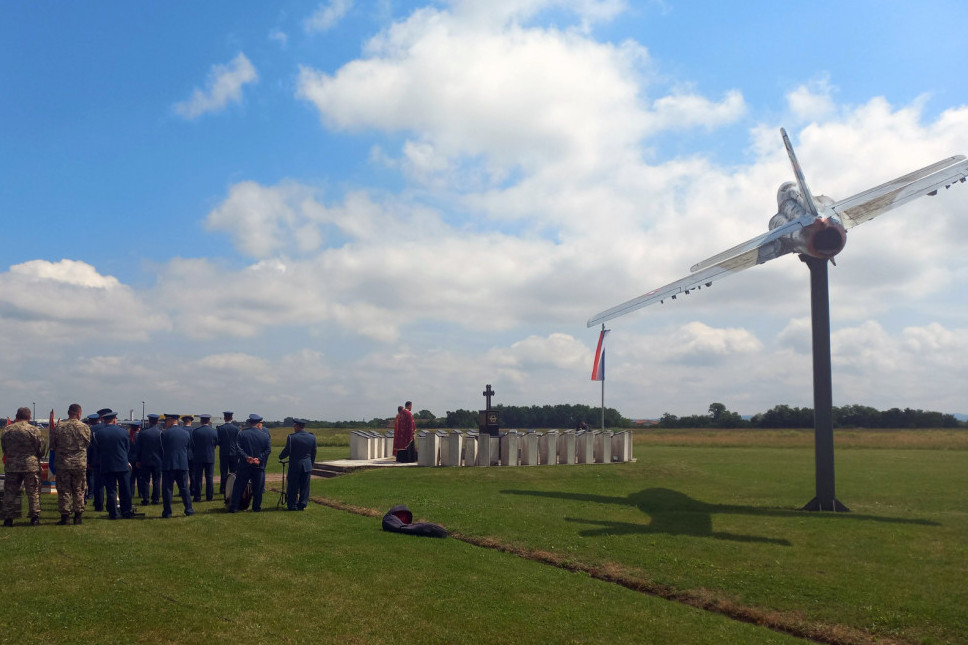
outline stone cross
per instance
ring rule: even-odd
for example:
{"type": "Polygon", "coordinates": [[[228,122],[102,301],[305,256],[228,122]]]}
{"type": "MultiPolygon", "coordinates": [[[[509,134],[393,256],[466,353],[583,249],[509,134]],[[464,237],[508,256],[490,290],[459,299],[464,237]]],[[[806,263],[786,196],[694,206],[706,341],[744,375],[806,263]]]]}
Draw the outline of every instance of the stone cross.
{"type": "Polygon", "coordinates": [[[486,400],[486,405],[485,409],[490,411],[491,407],[491,398],[496,394],[493,390],[490,384],[487,384],[485,390],[482,394],[486,400]]]}

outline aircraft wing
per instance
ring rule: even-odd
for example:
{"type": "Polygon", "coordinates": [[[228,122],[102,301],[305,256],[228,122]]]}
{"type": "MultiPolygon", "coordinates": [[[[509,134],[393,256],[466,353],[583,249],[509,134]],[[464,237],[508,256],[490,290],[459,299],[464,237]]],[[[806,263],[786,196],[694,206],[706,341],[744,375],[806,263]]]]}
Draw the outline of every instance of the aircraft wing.
{"type": "Polygon", "coordinates": [[[962,155],[956,155],[833,204],[832,209],[840,218],[846,230],[873,218],[880,214],[924,195],[935,194],[940,187],[948,187],[958,181],[964,182],[968,176],[968,160],[962,155]]]}
{"type": "Polygon", "coordinates": [[[591,327],[606,321],[668,298],[674,299],[680,294],[688,294],[693,290],[711,286],[712,281],[760,264],[789,252],[778,238],[789,233],[795,229],[802,228],[815,220],[812,215],[807,215],[711,258],[693,267],[694,272],[683,278],[599,313],[588,320],[587,326],[591,327]]]}

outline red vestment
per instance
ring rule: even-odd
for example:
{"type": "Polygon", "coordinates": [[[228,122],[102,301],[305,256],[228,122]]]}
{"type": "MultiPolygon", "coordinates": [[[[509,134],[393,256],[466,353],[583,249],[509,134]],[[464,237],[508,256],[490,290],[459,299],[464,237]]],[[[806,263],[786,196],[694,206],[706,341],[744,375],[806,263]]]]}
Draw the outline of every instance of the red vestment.
{"type": "Polygon", "coordinates": [[[413,441],[415,433],[415,423],[412,414],[409,410],[405,409],[398,415],[395,425],[393,449],[393,454],[395,454],[400,450],[406,449],[409,444],[413,441]]]}

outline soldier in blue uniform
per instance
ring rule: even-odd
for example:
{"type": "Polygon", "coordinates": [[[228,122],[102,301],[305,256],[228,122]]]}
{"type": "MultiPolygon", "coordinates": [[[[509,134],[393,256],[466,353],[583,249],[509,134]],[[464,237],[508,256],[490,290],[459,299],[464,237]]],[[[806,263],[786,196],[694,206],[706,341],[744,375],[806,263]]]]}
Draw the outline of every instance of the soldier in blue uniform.
{"type": "Polygon", "coordinates": [[[128,431],[116,423],[117,413],[109,410],[100,416],[103,424],[91,441],[96,445],[95,451],[98,456],[101,474],[105,485],[107,511],[111,520],[119,518],[118,502],[120,502],[120,516],[127,518],[132,517],[132,497],[130,485],[130,443],[128,431]]]}
{"type": "Polygon", "coordinates": [[[142,506],[149,504],[149,482],[151,486],[150,504],[159,504],[161,493],[161,476],[162,456],[161,429],[158,423],[159,414],[148,414],[149,425],[139,433],[135,443],[134,453],[132,457],[139,469],[141,501],[142,506]]]}
{"type": "MultiPolygon", "coordinates": [[[[189,488],[190,491],[194,490],[195,486],[193,462],[194,458],[194,451],[190,449],[188,457],[188,466],[189,488]]],[[[194,430],[193,425],[194,419],[193,415],[183,415],[181,418],[181,425],[188,431],[190,436],[193,435],[194,430]]]]}
{"type": "Polygon", "coordinates": [[[211,415],[203,414],[199,415],[201,426],[192,431],[193,455],[193,463],[192,492],[193,501],[197,502],[201,501],[201,491],[203,475],[206,483],[206,501],[211,501],[214,496],[214,473],[215,449],[218,444],[218,432],[210,425],[211,415]]]}
{"type": "Polygon", "coordinates": [[[100,458],[96,442],[97,433],[104,427],[103,414],[111,412],[111,408],[104,408],[97,411],[97,418],[91,426],[91,443],[89,447],[88,458],[88,469],[92,472],[91,479],[91,489],[92,493],[94,510],[100,512],[104,510],[104,498],[105,486],[100,465],[100,458]]]}
{"type": "Polygon", "coordinates": [[[238,511],[242,494],[247,484],[251,483],[253,496],[252,501],[252,512],[260,512],[263,494],[264,471],[271,452],[270,436],[259,427],[263,417],[256,414],[249,414],[247,426],[239,432],[236,444],[236,452],[239,460],[238,465],[237,475],[232,493],[229,511],[233,513],[238,511]]]}
{"type": "Polygon", "coordinates": [[[190,516],[194,513],[189,489],[188,474],[189,455],[192,451],[192,438],[187,428],[177,425],[177,414],[166,414],[166,429],[161,433],[162,455],[162,467],[163,509],[162,518],[169,518],[172,514],[172,503],[174,483],[178,482],[179,492],[185,508],[185,515],[190,516]]]}
{"type": "MultiPolygon", "coordinates": [[[[92,467],[93,449],[89,443],[87,450],[86,483],[86,487],[85,500],[93,500],[94,496],[94,470],[92,467]]],[[[99,416],[96,412],[86,416],[83,422],[91,428],[99,422],[99,416]]],[[[93,439],[93,432],[90,437],[93,439]]],[[[103,510],[103,502],[102,507],[103,510]]]]}
{"type": "Polygon", "coordinates": [[[280,462],[289,456],[290,462],[287,489],[287,510],[305,510],[308,502],[310,489],[310,480],[316,456],[317,447],[315,435],[305,430],[306,420],[302,419],[294,419],[293,423],[295,432],[288,435],[286,445],[279,456],[280,462]]]}
{"type": "Polygon", "coordinates": [[[134,456],[135,445],[141,430],[142,421],[136,420],[132,420],[124,423],[123,425],[127,426],[129,435],[129,457],[131,468],[129,477],[130,481],[130,488],[132,495],[132,501],[137,493],[141,493],[141,497],[145,498],[148,494],[142,491],[140,474],[136,459],[134,456]]]}
{"type": "Polygon", "coordinates": [[[234,413],[230,411],[223,411],[223,417],[225,422],[217,428],[219,452],[220,476],[220,494],[224,496],[227,476],[230,472],[234,473],[237,469],[237,458],[235,454],[235,449],[239,428],[233,421],[234,413]]]}

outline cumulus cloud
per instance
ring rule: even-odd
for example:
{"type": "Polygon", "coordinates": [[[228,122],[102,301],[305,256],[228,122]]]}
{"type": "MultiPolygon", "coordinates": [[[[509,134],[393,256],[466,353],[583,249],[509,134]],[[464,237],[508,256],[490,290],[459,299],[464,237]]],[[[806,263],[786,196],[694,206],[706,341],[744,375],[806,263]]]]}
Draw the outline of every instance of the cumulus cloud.
{"type": "Polygon", "coordinates": [[[222,111],[231,103],[241,102],[243,85],[258,81],[257,71],[246,56],[241,51],[228,65],[217,64],[212,67],[204,90],[196,88],[189,99],[175,104],[174,109],[178,115],[188,120],[194,120],[203,115],[222,111]]]}
{"type": "Polygon", "coordinates": [[[331,1],[321,3],[313,14],[304,21],[304,27],[307,32],[323,32],[333,29],[346,15],[353,6],[353,0],[329,0],[331,1]]]}
{"type": "Polygon", "coordinates": [[[0,273],[0,316],[5,322],[3,335],[8,342],[24,342],[28,338],[40,338],[55,344],[74,342],[82,338],[146,339],[151,332],[167,329],[170,324],[164,312],[154,312],[149,301],[129,286],[121,284],[115,277],[102,275],[92,266],[83,262],[65,259],[58,262],[35,260],[12,266],[6,273],[0,273]]]}

